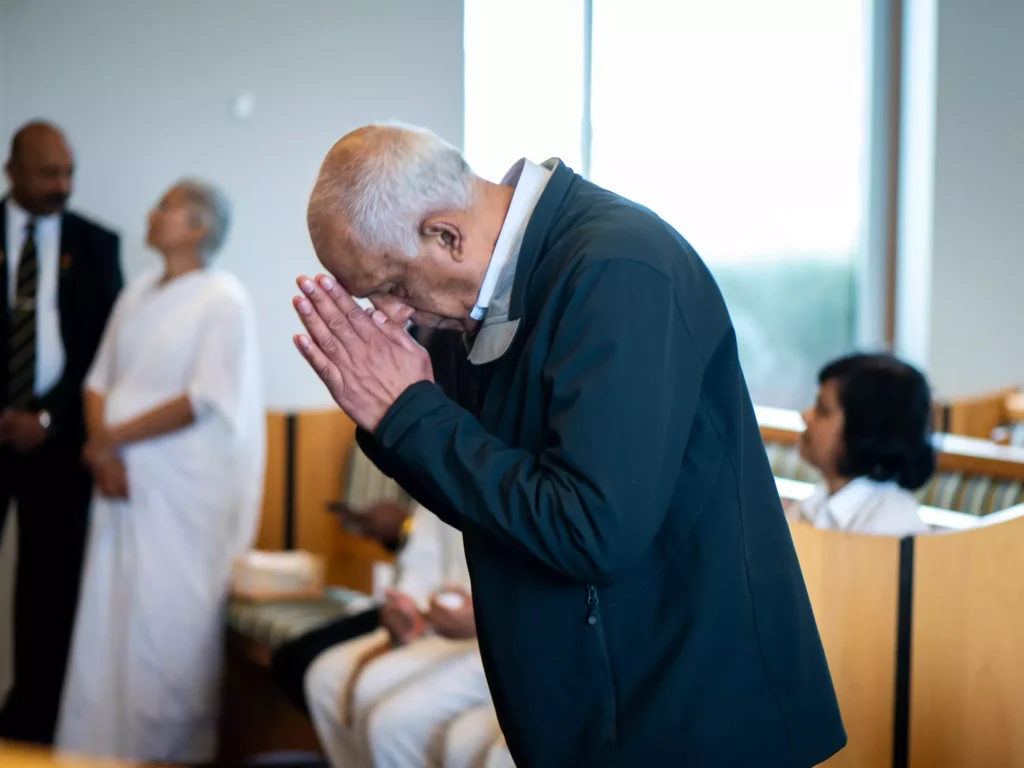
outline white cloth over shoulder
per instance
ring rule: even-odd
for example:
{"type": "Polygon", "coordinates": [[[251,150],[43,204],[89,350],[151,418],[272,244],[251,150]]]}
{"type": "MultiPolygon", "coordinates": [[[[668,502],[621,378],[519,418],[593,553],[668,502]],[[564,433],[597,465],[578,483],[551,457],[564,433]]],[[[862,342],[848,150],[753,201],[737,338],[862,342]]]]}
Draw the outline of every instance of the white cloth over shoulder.
{"type": "Polygon", "coordinates": [[[242,284],[227,274],[202,269],[161,285],[159,273],[146,275],[131,284],[119,298],[85,386],[105,396],[107,424],[121,424],[186,393],[198,418],[189,428],[124,449],[130,499],[124,502],[94,497],[83,585],[57,735],[58,746],[67,750],[140,761],[195,763],[211,760],[215,749],[224,611],[229,590],[232,561],[251,546],[258,522],[265,460],[265,421],[254,314],[242,284]]]}
{"type": "Polygon", "coordinates": [[[862,477],[854,480],[836,493],[830,496],[825,486],[818,486],[810,497],[799,504],[798,517],[822,529],[836,529],[876,535],[901,537],[925,533],[929,530],[920,515],[918,502],[913,495],[893,482],[881,483],[862,477]]]}

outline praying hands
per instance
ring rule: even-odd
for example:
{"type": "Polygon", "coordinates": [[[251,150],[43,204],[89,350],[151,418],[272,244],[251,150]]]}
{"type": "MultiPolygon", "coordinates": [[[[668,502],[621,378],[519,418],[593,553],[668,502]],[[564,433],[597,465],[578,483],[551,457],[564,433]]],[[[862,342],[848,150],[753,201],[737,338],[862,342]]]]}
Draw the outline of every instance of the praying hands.
{"type": "Polygon", "coordinates": [[[315,280],[302,276],[296,282],[303,296],[294,298],[293,303],[309,335],[294,336],[296,347],[325,384],[334,400],[357,425],[372,433],[401,394],[410,386],[421,381],[433,381],[432,365],[427,352],[409,336],[406,330],[378,309],[364,310],[331,278],[319,275],[315,280]]]}

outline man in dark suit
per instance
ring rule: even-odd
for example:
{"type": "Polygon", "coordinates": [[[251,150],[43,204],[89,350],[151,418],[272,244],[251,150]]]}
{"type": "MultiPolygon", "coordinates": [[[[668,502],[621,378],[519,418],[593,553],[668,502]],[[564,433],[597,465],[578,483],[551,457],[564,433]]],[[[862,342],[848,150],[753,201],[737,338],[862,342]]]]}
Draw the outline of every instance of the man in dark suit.
{"type": "Polygon", "coordinates": [[[555,159],[541,166],[522,160],[496,185],[475,177],[457,151],[426,131],[373,125],[346,136],[327,155],[310,202],[308,224],[320,260],[334,277],[300,278],[296,308],[308,332],[295,343],[357,426],[363,451],[416,498],[464,534],[482,656],[503,732],[516,765],[540,766],[813,766],[840,750],[846,738],[819,635],[738,359],[735,333],[721,295],[705,265],[682,237],[652,212],[585,181],[555,159]],[[469,386],[448,395],[434,383],[429,358],[402,329],[410,315],[417,323],[465,331],[459,371],[469,386]],[[349,294],[370,297],[378,311],[360,311],[349,294]]]}
{"type": "Polygon", "coordinates": [[[6,169],[10,185],[9,195],[0,203],[0,491],[0,533],[11,510],[17,512],[18,540],[13,630],[14,644],[14,685],[0,715],[0,737],[50,744],[56,721],[79,588],[91,490],[90,478],[80,459],[84,440],[82,386],[116,297],[122,286],[117,235],[65,209],[72,185],[73,156],[63,134],[51,124],[36,122],[24,126],[14,136],[6,169]]]}

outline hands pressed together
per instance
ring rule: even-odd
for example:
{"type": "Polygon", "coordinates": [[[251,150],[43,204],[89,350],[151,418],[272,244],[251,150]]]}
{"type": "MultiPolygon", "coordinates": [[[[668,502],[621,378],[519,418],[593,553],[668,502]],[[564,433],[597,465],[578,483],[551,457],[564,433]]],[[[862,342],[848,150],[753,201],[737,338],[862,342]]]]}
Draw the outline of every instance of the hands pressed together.
{"type": "Polygon", "coordinates": [[[471,596],[466,590],[456,586],[447,586],[443,592],[432,595],[427,613],[421,613],[415,602],[410,596],[393,589],[385,590],[386,601],[381,611],[381,623],[390,633],[396,643],[403,645],[423,635],[429,628],[433,628],[440,636],[452,639],[469,639],[476,636],[475,621],[471,596]],[[458,599],[452,600],[453,595],[461,599],[461,605],[458,599]]]}
{"type": "Polygon", "coordinates": [[[408,335],[403,326],[393,320],[381,309],[364,310],[334,279],[320,275],[315,280],[302,276],[296,282],[303,296],[294,298],[293,303],[308,334],[293,337],[297,348],[325,384],[335,401],[357,425],[373,433],[392,405],[408,387],[420,381],[433,381],[433,372],[428,353],[408,335]]]}
{"type": "Polygon", "coordinates": [[[92,473],[95,480],[97,489],[101,496],[113,499],[127,499],[129,491],[127,473],[123,460],[117,455],[113,442],[105,432],[90,437],[83,451],[83,461],[92,473]]]}

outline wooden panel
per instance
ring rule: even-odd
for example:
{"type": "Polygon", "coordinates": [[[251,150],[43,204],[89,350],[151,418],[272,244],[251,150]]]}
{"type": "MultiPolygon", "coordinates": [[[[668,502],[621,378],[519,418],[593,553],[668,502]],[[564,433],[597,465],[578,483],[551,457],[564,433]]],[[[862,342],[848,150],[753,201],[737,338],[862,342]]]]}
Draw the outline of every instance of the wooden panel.
{"type": "Polygon", "coordinates": [[[268,412],[266,420],[267,460],[261,518],[255,548],[263,550],[281,550],[284,546],[284,526],[286,483],[286,427],[287,415],[280,412],[268,412]]]}
{"type": "Polygon", "coordinates": [[[973,530],[917,539],[915,557],[910,726],[910,768],[958,768],[970,766],[1024,767],[1024,652],[1024,582],[1021,555],[1024,550],[1024,518],[1019,515],[1007,521],[973,530]]]}
{"type": "Polygon", "coordinates": [[[6,768],[127,768],[140,764],[134,763],[72,756],[47,749],[42,749],[0,742],[0,764],[6,768]]]}
{"type": "Polygon", "coordinates": [[[1006,402],[1019,390],[1011,388],[968,398],[962,398],[950,401],[947,405],[949,412],[949,433],[986,440],[991,439],[994,428],[1007,424],[1009,418],[1006,402]]]}
{"type": "Polygon", "coordinates": [[[319,742],[309,718],[288,701],[272,677],[266,660],[253,657],[252,650],[241,647],[245,641],[229,632],[225,666],[219,745],[219,765],[238,765],[259,755],[271,752],[296,750],[316,753],[320,751],[319,742]]]}
{"type": "Polygon", "coordinates": [[[341,411],[332,410],[303,412],[297,416],[295,448],[295,505],[296,547],[324,556],[326,564],[326,582],[368,592],[372,590],[373,562],[393,560],[393,556],[375,541],[347,533],[341,528],[337,517],[327,511],[327,504],[341,498],[354,443],[354,425],[341,411]]]}
{"type": "Polygon", "coordinates": [[[342,411],[336,409],[324,411],[308,411],[297,414],[295,448],[295,541],[297,547],[326,557],[330,555],[338,528],[338,519],[327,511],[327,504],[339,498],[342,482],[354,441],[354,425],[342,411]]]}
{"type": "Polygon", "coordinates": [[[849,740],[847,747],[824,764],[833,768],[872,766],[878,768],[891,765],[893,749],[900,543],[897,539],[820,530],[805,524],[793,523],[790,527],[835,686],[849,740]]]}

